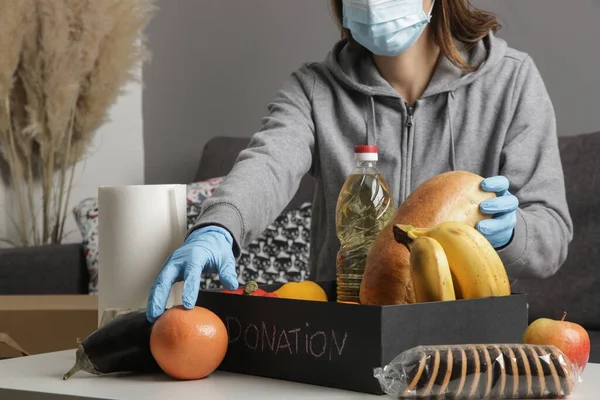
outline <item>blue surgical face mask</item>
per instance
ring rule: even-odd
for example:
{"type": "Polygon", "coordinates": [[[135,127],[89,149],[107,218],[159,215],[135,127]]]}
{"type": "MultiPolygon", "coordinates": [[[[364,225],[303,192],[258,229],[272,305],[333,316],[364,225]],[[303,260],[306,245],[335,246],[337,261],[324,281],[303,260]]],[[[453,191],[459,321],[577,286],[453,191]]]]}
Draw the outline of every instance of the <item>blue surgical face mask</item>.
{"type": "Polygon", "coordinates": [[[403,53],[415,43],[430,20],[434,2],[428,15],[423,11],[422,0],[343,0],[343,26],[351,31],[353,38],[360,44],[374,54],[384,56],[394,56],[403,53]]]}

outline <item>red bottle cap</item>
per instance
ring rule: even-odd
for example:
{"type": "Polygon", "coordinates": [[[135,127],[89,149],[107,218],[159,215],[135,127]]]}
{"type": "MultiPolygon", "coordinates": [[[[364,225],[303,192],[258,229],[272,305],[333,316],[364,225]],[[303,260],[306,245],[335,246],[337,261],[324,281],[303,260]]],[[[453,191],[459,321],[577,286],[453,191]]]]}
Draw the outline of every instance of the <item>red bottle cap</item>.
{"type": "Polygon", "coordinates": [[[373,145],[356,145],[355,148],[354,152],[357,154],[372,153],[378,153],[378,149],[377,146],[373,145]]]}

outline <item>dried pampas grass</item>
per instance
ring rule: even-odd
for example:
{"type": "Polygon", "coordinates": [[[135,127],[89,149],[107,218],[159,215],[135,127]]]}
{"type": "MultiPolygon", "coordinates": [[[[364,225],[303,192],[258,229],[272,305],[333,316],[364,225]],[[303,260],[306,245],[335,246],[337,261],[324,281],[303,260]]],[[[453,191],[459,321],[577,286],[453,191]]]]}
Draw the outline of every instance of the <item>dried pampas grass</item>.
{"type": "Polygon", "coordinates": [[[107,122],[108,110],[122,93],[123,87],[130,81],[140,81],[136,73],[149,54],[144,41],[143,31],[156,9],[151,0],[0,0],[0,112],[0,155],[4,161],[16,200],[18,214],[15,222],[22,245],[60,243],[62,239],[75,166],[85,156],[97,129],[107,122]],[[41,228],[36,222],[38,218],[34,188],[38,182],[41,187],[41,228]]]}

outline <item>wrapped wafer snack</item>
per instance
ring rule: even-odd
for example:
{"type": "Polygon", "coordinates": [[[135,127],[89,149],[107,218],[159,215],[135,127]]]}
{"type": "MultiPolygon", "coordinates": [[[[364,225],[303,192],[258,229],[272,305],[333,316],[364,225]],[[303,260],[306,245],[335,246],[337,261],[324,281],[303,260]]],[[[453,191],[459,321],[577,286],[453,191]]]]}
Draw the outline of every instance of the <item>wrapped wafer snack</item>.
{"type": "Polygon", "coordinates": [[[564,354],[554,346],[519,344],[474,344],[466,345],[420,346],[408,350],[395,357],[388,365],[374,369],[374,374],[385,393],[400,399],[454,398],[459,399],[525,399],[529,398],[538,399],[563,397],[571,394],[576,384],[580,382],[581,374],[564,354]]]}

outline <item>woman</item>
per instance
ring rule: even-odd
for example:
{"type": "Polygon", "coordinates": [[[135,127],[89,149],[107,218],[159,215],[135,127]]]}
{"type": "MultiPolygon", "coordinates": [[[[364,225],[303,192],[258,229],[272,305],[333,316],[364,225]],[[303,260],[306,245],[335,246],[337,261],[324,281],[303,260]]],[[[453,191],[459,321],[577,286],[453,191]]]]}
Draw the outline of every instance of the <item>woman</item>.
{"type": "Polygon", "coordinates": [[[305,64],[291,75],[270,106],[261,129],[254,135],[248,148],[241,152],[234,168],[211,198],[204,202],[203,212],[182,247],[173,253],[156,279],[150,293],[147,316],[153,322],[163,311],[173,282],[184,280],[183,305],[189,309],[195,305],[202,271],[218,271],[224,288],[237,289],[235,261],[241,249],[257,236],[278,216],[293,196],[303,175],[309,172],[317,179],[312,212],[311,245],[311,280],[335,280],[335,259],[339,246],[335,232],[335,206],[341,186],[354,165],[353,149],[356,144],[377,144],[379,151],[378,167],[390,185],[395,200],[399,205],[415,187],[430,177],[449,170],[467,170],[486,177],[481,188],[496,192],[498,196],[481,204],[481,210],[494,216],[476,225],[498,251],[510,277],[547,277],[555,273],[566,258],[568,244],[572,238],[572,224],[567,206],[553,108],[539,72],[529,56],[511,48],[494,34],[500,25],[492,15],[469,6],[468,0],[331,0],[344,36],[323,62],[305,64]]]}

